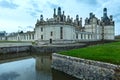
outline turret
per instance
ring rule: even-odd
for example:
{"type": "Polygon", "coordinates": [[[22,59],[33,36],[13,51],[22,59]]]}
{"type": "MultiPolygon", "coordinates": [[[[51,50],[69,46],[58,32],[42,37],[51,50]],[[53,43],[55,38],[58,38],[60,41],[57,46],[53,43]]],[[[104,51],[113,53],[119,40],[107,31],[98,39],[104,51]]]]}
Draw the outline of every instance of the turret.
{"type": "Polygon", "coordinates": [[[103,17],[107,17],[107,8],[104,8],[103,11],[103,17]]]}
{"type": "Polygon", "coordinates": [[[111,14],[110,17],[110,24],[114,26],[113,16],[111,14]]]}
{"type": "Polygon", "coordinates": [[[110,20],[107,15],[107,8],[104,8],[103,11],[103,17],[102,22],[104,22],[104,25],[110,25],[110,20]]]}
{"type": "Polygon", "coordinates": [[[89,14],[90,20],[93,16],[93,13],[91,13],[89,14]]]}
{"type": "Polygon", "coordinates": [[[110,21],[113,21],[113,17],[114,16],[110,15],[110,21]]]}
{"type": "Polygon", "coordinates": [[[58,16],[61,16],[61,9],[62,8],[58,7],[58,16]]]}

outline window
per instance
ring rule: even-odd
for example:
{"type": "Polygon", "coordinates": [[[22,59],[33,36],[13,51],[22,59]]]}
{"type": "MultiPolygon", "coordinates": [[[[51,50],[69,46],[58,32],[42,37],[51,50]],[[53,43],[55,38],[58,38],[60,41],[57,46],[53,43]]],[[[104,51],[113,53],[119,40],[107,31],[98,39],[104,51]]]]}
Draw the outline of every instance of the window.
{"type": "Polygon", "coordinates": [[[83,35],[81,33],[81,39],[83,39],[83,35]]]}
{"type": "Polygon", "coordinates": [[[63,27],[60,27],[60,39],[63,39],[63,27]]]}
{"type": "Polygon", "coordinates": [[[34,34],[32,34],[32,39],[34,39],[34,34]]]}
{"type": "Polygon", "coordinates": [[[90,39],[90,35],[88,33],[88,39],[90,39]]]}
{"type": "Polygon", "coordinates": [[[78,39],[78,34],[76,32],[76,39],[78,39]]]}
{"type": "Polygon", "coordinates": [[[53,36],[53,32],[51,31],[50,35],[53,36]]]}
{"type": "Polygon", "coordinates": [[[43,27],[41,27],[41,32],[43,32],[43,27]]]}
{"type": "Polygon", "coordinates": [[[41,40],[43,40],[43,35],[41,35],[41,40]]]}
{"type": "Polygon", "coordinates": [[[29,34],[29,39],[31,39],[31,34],[29,34]]]}

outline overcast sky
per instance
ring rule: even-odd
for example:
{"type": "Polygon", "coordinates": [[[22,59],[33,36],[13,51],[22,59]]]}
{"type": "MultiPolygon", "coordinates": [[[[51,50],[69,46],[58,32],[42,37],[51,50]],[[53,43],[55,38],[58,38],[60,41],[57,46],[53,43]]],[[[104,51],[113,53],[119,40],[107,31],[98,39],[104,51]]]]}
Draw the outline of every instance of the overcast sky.
{"type": "Polygon", "coordinates": [[[44,19],[53,17],[53,8],[56,8],[60,6],[65,12],[65,15],[69,15],[74,18],[75,18],[76,14],[77,14],[84,19],[83,20],[87,17],[89,17],[89,13],[92,12],[97,16],[95,17],[101,18],[103,14],[103,9],[105,6],[108,10],[108,15],[113,15],[113,19],[115,20],[115,33],[116,35],[120,34],[120,0],[0,0],[0,31],[5,31],[10,33],[11,32],[16,32],[20,30],[26,31],[31,30],[33,30],[35,26],[36,20],[39,19],[41,14],[43,14],[44,18],[44,19]]]}

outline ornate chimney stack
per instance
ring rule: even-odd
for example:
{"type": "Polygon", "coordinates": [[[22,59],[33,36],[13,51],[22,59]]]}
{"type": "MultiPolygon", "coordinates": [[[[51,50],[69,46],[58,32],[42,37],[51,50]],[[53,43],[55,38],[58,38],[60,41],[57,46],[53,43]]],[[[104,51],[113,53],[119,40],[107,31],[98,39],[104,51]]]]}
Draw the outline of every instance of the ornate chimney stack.
{"type": "Polygon", "coordinates": [[[76,20],[78,23],[79,19],[79,15],[76,15],[76,20]]]}
{"type": "Polygon", "coordinates": [[[63,10],[62,19],[63,17],[63,23],[65,20],[65,12],[63,10]]]}
{"type": "Polygon", "coordinates": [[[82,18],[80,18],[79,25],[81,28],[82,26],[82,18]]]}
{"type": "Polygon", "coordinates": [[[114,16],[110,15],[110,21],[113,21],[113,17],[114,16]]]}
{"type": "Polygon", "coordinates": [[[55,19],[56,15],[56,9],[54,7],[54,12],[53,16],[55,19]]]}
{"type": "Polygon", "coordinates": [[[85,25],[90,24],[88,22],[88,18],[86,18],[85,21],[85,25]]]}
{"type": "Polygon", "coordinates": [[[63,16],[65,12],[63,10],[63,16]]]}
{"type": "Polygon", "coordinates": [[[71,21],[70,20],[70,16],[68,14],[67,18],[67,22],[71,21]]]}

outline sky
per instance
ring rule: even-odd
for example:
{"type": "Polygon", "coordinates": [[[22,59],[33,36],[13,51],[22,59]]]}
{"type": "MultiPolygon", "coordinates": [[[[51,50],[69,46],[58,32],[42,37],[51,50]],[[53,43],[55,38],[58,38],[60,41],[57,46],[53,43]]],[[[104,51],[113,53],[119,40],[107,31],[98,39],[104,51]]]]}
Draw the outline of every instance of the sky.
{"type": "Polygon", "coordinates": [[[6,31],[7,33],[16,32],[23,30],[24,32],[29,31],[30,31],[34,30],[37,19],[40,19],[40,15],[43,14],[44,20],[46,20],[46,18],[52,18],[53,16],[53,9],[56,8],[61,7],[62,11],[64,10],[65,11],[65,15],[69,15],[75,19],[75,17],[77,14],[80,15],[78,16],[83,18],[83,22],[86,17],[89,17],[89,13],[92,12],[94,13],[97,18],[101,19],[101,18],[103,14],[103,8],[105,8],[105,6],[108,10],[108,16],[111,15],[113,15],[113,19],[115,22],[115,35],[119,35],[120,33],[120,0],[0,0],[0,31],[6,31]]]}

